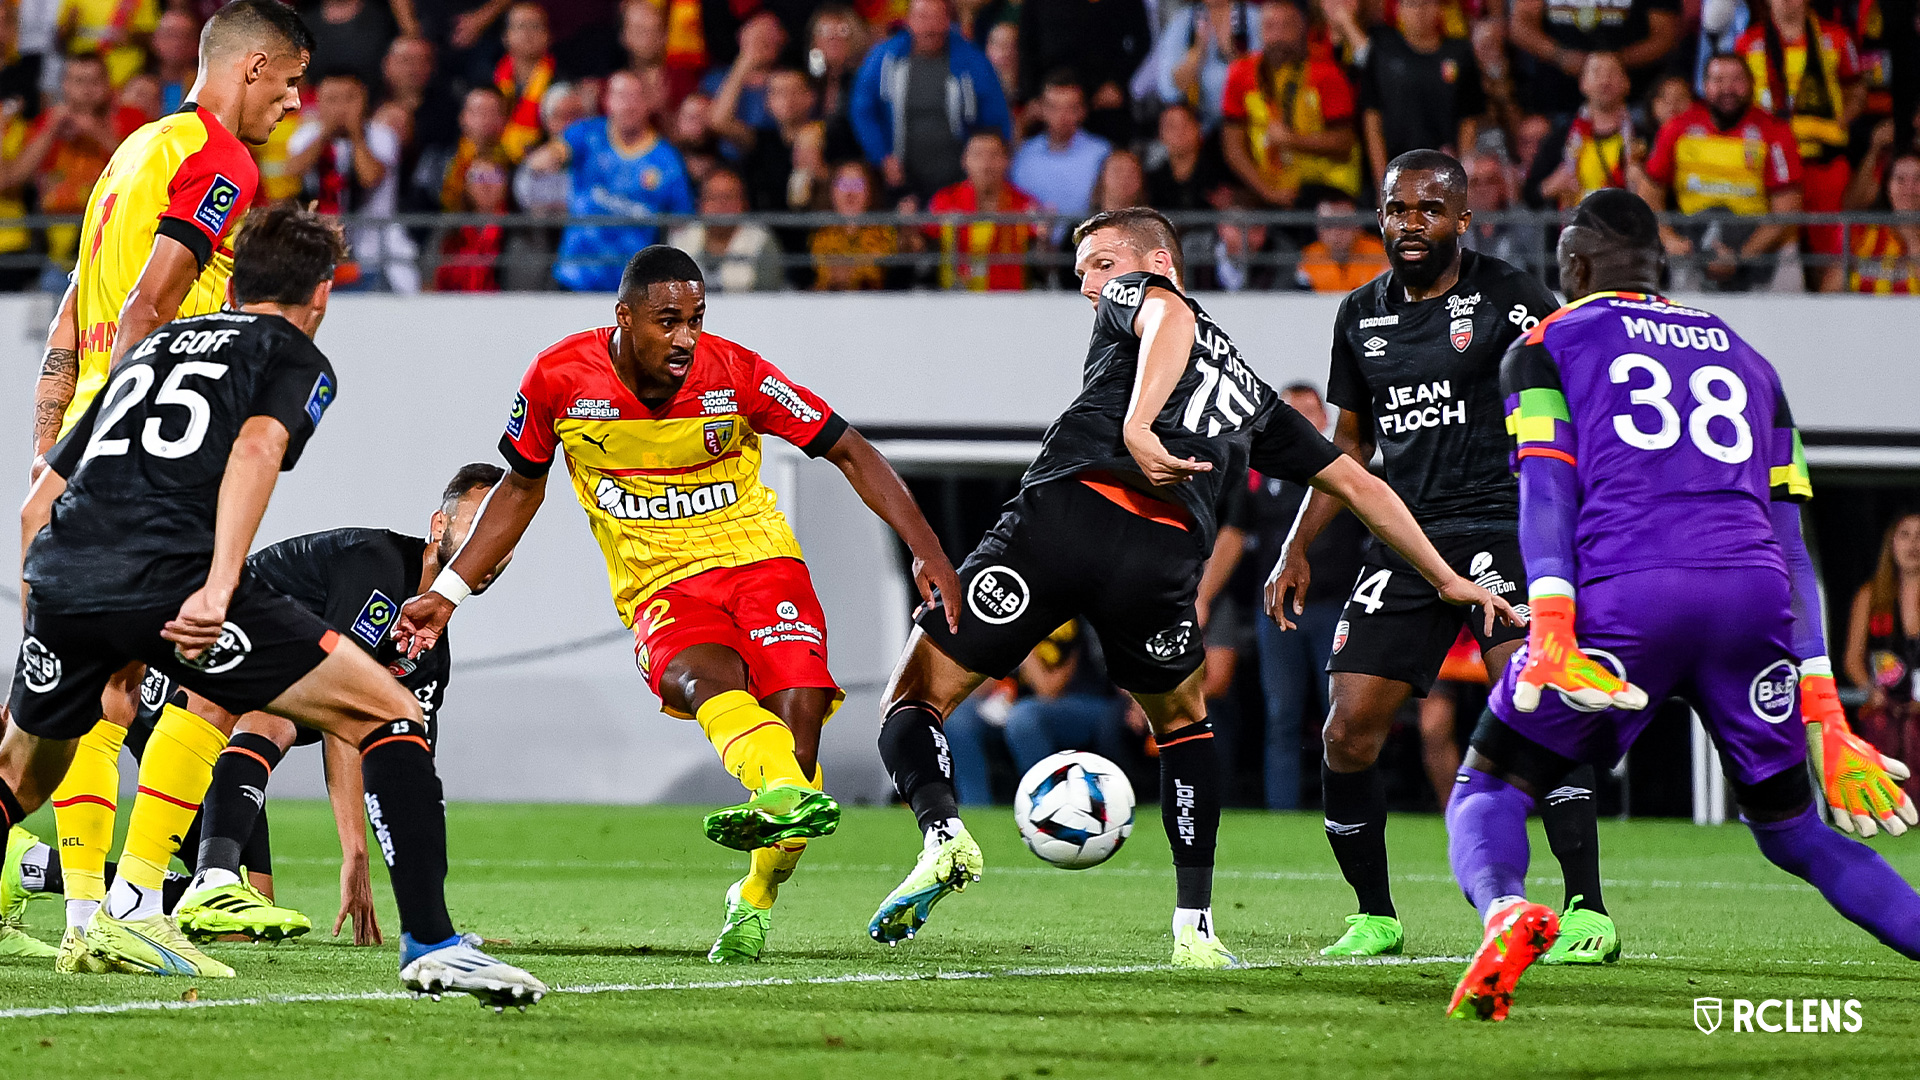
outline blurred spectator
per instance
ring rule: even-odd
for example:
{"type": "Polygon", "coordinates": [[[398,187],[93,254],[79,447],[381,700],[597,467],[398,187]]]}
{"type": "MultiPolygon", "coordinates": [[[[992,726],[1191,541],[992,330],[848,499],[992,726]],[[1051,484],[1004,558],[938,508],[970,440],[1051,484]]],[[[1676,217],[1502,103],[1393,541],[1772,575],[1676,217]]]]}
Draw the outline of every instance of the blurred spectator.
{"type": "Polygon", "coordinates": [[[146,64],[147,48],[159,18],[158,0],[60,0],[57,17],[58,37],[67,56],[98,55],[104,60],[111,87],[117,87],[146,64]]]}
{"type": "MultiPolygon", "coordinates": [[[[456,92],[476,86],[492,84],[492,71],[501,54],[501,44],[498,34],[490,33],[513,0],[409,0],[416,19],[414,31],[435,45],[442,74],[456,92]]],[[[410,30],[401,17],[403,33],[410,30]]]]}
{"type": "Polygon", "coordinates": [[[1113,146],[1106,140],[1085,131],[1082,127],[1087,115],[1084,93],[1074,73],[1063,70],[1050,75],[1040,98],[1040,112],[1044,126],[1042,133],[1024,142],[1014,156],[1010,174],[1013,184],[1035,197],[1045,209],[1082,218],[1091,202],[1095,182],[1113,146]]]}
{"type": "MultiPolygon", "coordinates": [[[[0,191],[13,190],[25,177],[33,177],[39,213],[53,215],[83,215],[93,186],[122,140],[147,121],[136,109],[113,106],[113,93],[105,61],[97,54],[68,57],[62,74],[58,99],[33,122],[18,155],[0,165],[0,191]]],[[[70,266],[77,248],[78,225],[51,226],[46,233],[49,258],[63,266],[70,266]]]]}
{"type": "MultiPolygon", "coordinates": [[[[163,113],[171,113],[181,107],[197,76],[199,28],[191,16],[177,9],[170,9],[159,16],[151,43],[154,72],[161,82],[161,104],[163,113]]],[[[309,19],[309,29],[317,29],[309,19]]]]}
{"type": "MultiPolygon", "coordinates": [[[[302,178],[301,200],[324,214],[389,218],[398,211],[401,148],[399,136],[387,125],[367,121],[368,92],[357,76],[345,71],[324,77],[319,83],[315,107],[300,123],[288,143],[288,171],[302,178]]],[[[402,227],[389,223],[353,225],[348,234],[351,256],[359,271],[358,288],[387,288],[403,294],[417,293],[420,284],[413,245],[402,227]]]]}
{"type": "Polygon", "coordinates": [[[1440,0],[1397,0],[1398,26],[1375,31],[1358,82],[1369,164],[1376,190],[1383,185],[1388,161],[1412,149],[1443,149],[1458,156],[1474,146],[1478,117],[1488,109],[1479,70],[1470,42],[1444,36],[1440,0]]]}
{"type": "Polygon", "coordinates": [[[550,52],[547,16],[538,4],[524,0],[510,7],[506,17],[504,36],[506,52],[494,69],[494,83],[506,104],[507,122],[500,141],[516,162],[544,139],[540,115],[541,102],[555,80],[556,64],[550,52]]]}
{"type": "MultiPolygon", "coordinates": [[[[1281,279],[1278,252],[1285,245],[1276,230],[1239,216],[1230,216],[1217,223],[1212,230],[1193,233],[1183,242],[1195,289],[1234,292],[1249,290],[1264,291],[1274,289],[1281,279]]],[[[1220,209],[1248,209],[1253,200],[1246,192],[1236,189],[1220,209]]]]}
{"type": "Polygon", "coordinates": [[[684,98],[672,117],[668,140],[682,156],[683,164],[691,182],[697,187],[721,162],[718,139],[706,123],[712,110],[711,100],[696,91],[684,98]]]}
{"type": "Polygon", "coordinates": [[[1011,117],[997,75],[983,53],[952,28],[946,0],[912,0],[907,28],[869,51],[856,81],[852,105],[852,125],[868,160],[881,170],[889,188],[904,188],[924,200],[963,178],[962,152],[972,134],[983,130],[998,134],[1004,142],[1012,139],[1011,117]]]}
{"type": "Polygon", "coordinates": [[[1231,178],[1221,153],[1218,135],[1206,135],[1192,106],[1176,103],[1165,107],[1160,114],[1158,125],[1160,146],[1165,150],[1164,160],[1147,173],[1145,180],[1148,204],[1161,211],[1194,211],[1211,209],[1215,192],[1231,178]]]}
{"type": "MultiPolygon", "coordinates": [[[[614,215],[643,219],[659,214],[685,214],[694,211],[693,195],[678,152],[655,134],[651,120],[664,94],[664,76],[649,81],[624,70],[608,78],[605,116],[580,120],[529,156],[529,164],[539,173],[570,169],[574,217],[614,215]]],[[[614,292],[628,256],[658,239],[658,227],[651,224],[626,226],[572,225],[565,230],[553,276],[563,287],[576,291],[614,292]]]]}
{"type": "Polygon", "coordinates": [[[1149,53],[1153,36],[1143,0],[1022,0],[1020,11],[1021,102],[1040,97],[1048,75],[1064,67],[1078,74],[1091,114],[1087,128],[1117,144],[1129,142],[1132,134],[1127,95],[1130,79],[1149,53]]]}
{"type": "Polygon", "coordinates": [[[1009,102],[1016,101],[1018,96],[1019,64],[1019,27],[1017,23],[998,23],[992,28],[983,47],[991,65],[998,78],[1004,99],[1009,102]]]}
{"type": "Polygon", "coordinates": [[[1514,128],[1514,149],[1513,156],[1520,174],[1524,177],[1530,170],[1533,162],[1537,160],[1542,147],[1552,132],[1554,125],[1547,117],[1534,114],[1520,116],[1514,128]]]}
{"type": "Polygon", "coordinates": [[[402,134],[408,153],[416,157],[426,147],[449,146],[456,144],[460,136],[461,102],[447,91],[442,80],[435,79],[434,47],[422,37],[400,36],[389,45],[381,67],[384,90],[381,111],[401,114],[404,118],[389,115],[383,122],[402,134]]]}
{"type": "Polygon", "coordinates": [[[1655,132],[1694,104],[1692,84],[1686,77],[1670,75],[1658,80],[1649,98],[1648,110],[1655,132]]]}
{"type": "MultiPolygon", "coordinates": [[[[702,222],[675,227],[668,235],[667,243],[690,254],[701,269],[709,292],[773,291],[786,286],[780,247],[768,228],[759,224],[722,224],[702,222]]],[[[745,186],[740,176],[727,168],[716,169],[701,188],[698,210],[703,217],[739,215],[749,211],[745,186]]]]}
{"type": "MultiPolygon", "coordinates": [[[[727,87],[711,111],[713,131],[745,150],[741,163],[750,208],[756,211],[806,211],[813,207],[816,193],[827,183],[824,123],[813,118],[814,88],[804,73],[794,68],[778,68],[768,76],[766,106],[771,126],[751,129],[725,112],[727,87]]],[[[807,229],[784,227],[774,233],[782,251],[794,255],[806,253],[809,237],[807,229]]],[[[795,263],[793,283],[802,287],[810,284],[806,268],[795,263]]]]}
{"type": "MultiPolygon", "coordinates": [[[[1219,126],[1228,71],[1259,39],[1258,5],[1237,0],[1201,0],[1176,9],[1163,28],[1140,78],[1151,80],[1150,90],[1162,104],[1181,103],[1195,109],[1202,125],[1209,133],[1219,126]]],[[[1136,95],[1143,89],[1136,82],[1136,95]]]]}
{"type": "MultiPolygon", "coordinates": [[[[667,30],[666,11],[652,0],[625,0],[621,7],[620,45],[625,54],[628,69],[637,72],[644,68],[666,64],[667,30]]],[[[669,108],[675,107],[697,85],[697,74],[683,72],[669,71],[669,108]]]]}
{"type": "Polygon", "coordinates": [[[1265,205],[1293,207],[1303,187],[1314,186],[1358,197],[1361,181],[1359,148],[1354,132],[1354,97],[1345,76],[1333,61],[1309,58],[1307,15],[1295,0],[1267,0],[1260,10],[1261,52],[1235,62],[1229,73],[1222,108],[1224,122],[1222,142],[1227,164],[1265,205]]]}
{"type": "MultiPolygon", "coordinates": [[[[1265,778],[1266,807],[1286,811],[1299,807],[1303,731],[1315,731],[1329,712],[1327,666],[1342,608],[1359,574],[1366,530],[1350,512],[1342,510],[1307,551],[1313,573],[1305,597],[1285,597],[1287,617],[1297,628],[1286,632],[1264,614],[1255,619],[1261,685],[1267,706],[1265,778]],[[1303,607],[1297,614],[1292,605],[1297,599],[1303,607]]],[[[1250,508],[1246,556],[1263,579],[1278,562],[1307,488],[1255,473],[1250,475],[1250,508]]],[[[1332,422],[1318,389],[1309,383],[1294,383],[1281,390],[1281,398],[1325,434],[1331,434],[1332,422]]]]}
{"type": "Polygon", "coordinates": [[[1513,208],[1514,173],[1502,156],[1482,149],[1470,155],[1464,163],[1469,178],[1468,205],[1474,216],[1461,240],[1461,247],[1519,266],[1539,271],[1545,251],[1541,229],[1537,227],[1514,223],[1496,223],[1494,216],[1513,208]]]}
{"type": "Polygon", "coordinates": [[[1581,103],[1578,81],[1590,52],[1615,52],[1642,89],[1673,52],[1684,31],[1680,0],[1514,0],[1509,23],[1509,38],[1522,60],[1522,102],[1530,111],[1557,116],[1574,113],[1581,103]]]}
{"type": "Polygon", "coordinates": [[[868,45],[867,29],[854,10],[841,3],[827,3],[815,10],[810,24],[806,71],[815,92],[815,116],[824,122],[827,160],[840,161],[860,154],[859,145],[853,133],[851,111],[854,83],[868,45]]]}
{"type": "Polygon", "coordinates": [[[20,14],[12,3],[0,3],[0,114],[0,124],[17,119],[33,119],[41,109],[41,85],[44,57],[40,53],[28,51],[21,35],[20,14]]]}
{"type": "MultiPolygon", "coordinates": [[[[505,228],[497,223],[460,226],[450,231],[443,241],[440,262],[434,274],[434,289],[443,292],[495,292],[499,287],[496,270],[505,245],[505,228]]],[[[470,164],[463,184],[464,212],[502,215],[508,211],[506,171],[495,161],[480,160],[470,164]]]]}
{"type": "Polygon", "coordinates": [[[1630,85],[1624,67],[1612,53],[1591,53],[1580,81],[1584,102],[1579,112],[1544,141],[1526,181],[1528,189],[1538,190],[1542,203],[1569,210],[1590,192],[1606,187],[1635,188],[1648,149],[1626,103],[1630,85]]]}
{"type": "Polygon", "coordinates": [[[545,14],[550,43],[548,48],[554,59],[561,77],[601,80],[623,65],[625,56],[617,38],[622,27],[621,0],[538,0],[545,14]]]}
{"type": "MultiPolygon", "coordinates": [[[[1802,168],[1802,210],[1809,212],[1833,212],[1841,210],[1851,171],[1847,154],[1850,128],[1865,110],[1867,92],[1854,43],[1845,28],[1809,13],[1807,0],[1767,0],[1759,19],[1736,41],[1735,50],[1745,59],[1754,84],[1754,105],[1790,125],[1797,139],[1802,168]]],[[[1805,226],[1801,251],[1823,258],[1805,261],[1809,287],[1815,287],[1844,252],[1841,226],[1805,226]]]]}
{"type": "MultiPolygon", "coordinates": [[[[1385,252],[1380,240],[1349,220],[1359,213],[1356,204],[1351,199],[1327,199],[1316,208],[1316,239],[1302,250],[1296,279],[1300,287],[1319,292],[1347,293],[1369,282],[1387,268],[1385,252]]],[[[1402,0],[1402,11],[1407,3],[1402,0]]]]}
{"type": "MultiPolygon", "coordinates": [[[[534,170],[524,161],[513,174],[510,188],[513,202],[524,212],[543,217],[565,217],[571,202],[571,181],[566,171],[541,173],[534,170]]],[[[557,83],[548,92],[541,105],[541,124],[547,131],[562,132],[573,124],[589,117],[591,112],[582,96],[571,83],[557,83]]]]}
{"type": "Polygon", "coordinates": [[[1909,151],[1895,157],[1887,171],[1881,205],[1877,209],[1908,215],[1905,224],[1852,225],[1851,265],[1828,267],[1825,290],[1911,296],[1920,295],[1920,152],[1909,151]]]}
{"type": "MultiPolygon", "coordinates": [[[[1856,593],[1851,608],[1844,666],[1848,678],[1869,696],[1859,712],[1859,734],[1885,755],[1903,761],[1920,756],[1920,705],[1916,705],[1916,690],[1920,688],[1920,626],[1912,613],[1920,609],[1920,514],[1906,513],[1895,519],[1886,529],[1873,576],[1856,593]]],[[[1920,780],[1908,779],[1903,786],[1911,798],[1920,798],[1920,780]]]]}
{"type": "Polygon", "coordinates": [[[162,114],[163,91],[159,78],[148,72],[140,72],[131,77],[121,87],[115,99],[119,106],[138,111],[148,122],[158,119],[162,114]]]}
{"type": "Polygon", "coordinates": [[[1148,205],[1145,192],[1145,177],[1139,158],[1131,150],[1115,150],[1104,161],[1093,190],[1089,213],[1148,205]]]}
{"type": "Polygon", "coordinates": [[[1078,621],[1064,625],[1037,646],[1021,664],[1017,673],[1025,692],[1015,700],[1005,715],[1005,738],[1017,774],[1023,774],[1042,759],[1062,750],[1087,750],[1119,762],[1129,759],[1129,736],[1123,720],[1124,702],[1108,680],[1102,659],[1089,629],[1078,621]]]}
{"type": "Polygon", "coordinates": [[[955,708],[942,726],[952,759],[953,784],[958,803],[965,806],[989,805],[994,802],[989,746],[1005,747],[1005,728],[1007,713],[1020,691],[1017,679],[987,680],[955,708]]]}
{"type": "MultiPolygon", "coordinates": [[[[766,103],[767,87],[773,69],[787,45],[787,34],[780,21],[772,12],[762,10],[745,21],[738,31],[738,50],[732,64],[723,72],[714,72],[701,82],[701,90],[711,96],[713,103],[709,124],[719,133],[719,118],[736,119],[748,129],[769,126],[771,122],[766,103]]],[[[736,144],[742,153],[746,146],[736,144]]]]}
{"type": "Polygon", "coordinates": [[[1748,0],[1702,0],[1699,7],[1699,24],[1694,43],[1694,59],[1686,77],[1690,89],[1704,86],[1706,63],[1712,56],[1734,52],[1736,43],[1753,21],[1753,9],[1748,0]]]}
{"type": "Polygon", "coordinates": [[[1743,223],[1738,219],[1769,213],[1795,213],[1801,208],[1800,163],[1793,134],[1787,125],[1753,107],[1748,69],[1739,57],[1721,56],[1709,62],[1705,98],[1662,128],[1646,166],[1641,193],[1657,211],[1672,206],[1698,220],[1679,227],[1662,226],[1662,237],[1670,257],[1703,256],[1708,287],[1737,292],[1751,288],[1764,268],[1755,264],[1792,240],[1792,226],[1743,223]]]}
{"type": "MultiPolygon", "coordinates": [[[[823,291],[874,290],[887,287],[889,280],[897,276],[877,260],[898,253],[901,239],[895,227],[884,225],[864,225],[849,223],[816,228],[809,242],[815,270],[812,288],[823,291]]],[[[871,211],[874,185],[869,168],[862,161],[846,161],[834,168],[830,191],[831,209],[843,217],[852,218],[871,211]]]]}
{"type": "MultiPolygon", "coordinates": [[[[0,225],[23,218],[29,211],[31,170],[14,167],[32,133],[33,122],[39,113],[40,94],[38,84],[41,57],[19,54],[18,14],[11,4],[0,4],[0,53],[14,58],[0,67],[0,182],[0,225]]],[[[0,227],[0,292],[20,291],[32,287],[40,275],[40,257],[34,250],[33,231],[16,227],[0,227]]]]}
{"type": "MultiPolygon", "coordinates": [[[[1041,227],[1027,223],[981,223],[928,225],[926,232],[938,242],[944,255],[940,272],[940,287],[974,290],[1018,290],[1026,287],[1026,270],[1021,257],[1035,246],[1041,227]]],[[[962,159],[966,179],[937,192],[926,207],[930,213],[1033,213],[1040,208],[1033,198],[1008,182],[1008,155],[1004,138],[995,130],[981,130],[969,137],[962,159]]],[[[915,0],[917,6],[927,0],[915,0]]]]}
{"type": "MultiPolygon", "coordinates": [[[[309,0],[298,5],[305,22],[316,40],[310,72],[321,76],[348,72],[360,79],[363,86],[378,85],[382,77],[383,62],[388,48],[397,33],[396,25],[385,0],[309,0]]],[[[168,16],[163,15],[154,39],[155,51],[159,51],[161,32],[178,33],[167,26],[168,16]]]]}
{"type": "Polygon", "coordinates": [[[463,187],[467,168],[476,160],[490,160],[509,168],[519,159],[507,150],[501,139],[507,124],[505,103],[498,90],[490,86],[480,86],[468,91],[459,116],[460,139],[450,154],[443,151],[430,157],[422,156],[421,170],[439,178],[440,208],[451,211],[464,204],[463,187]]]}

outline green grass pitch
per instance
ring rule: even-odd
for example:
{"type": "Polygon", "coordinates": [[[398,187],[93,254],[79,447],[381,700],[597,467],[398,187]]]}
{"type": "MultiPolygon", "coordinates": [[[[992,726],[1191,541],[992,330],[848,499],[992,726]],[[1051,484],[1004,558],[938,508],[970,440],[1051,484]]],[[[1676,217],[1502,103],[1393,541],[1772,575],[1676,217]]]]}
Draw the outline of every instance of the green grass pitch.
{"type": "MultiPolygon", "coordinates": [[[[779,902],[768,957],[756,966],[714,967],[703,961],[743,858],[706,843],[691,807],[452,806],[450,899],[458,926],[511,942],[493,948],[561,989],[525,1014],[492,1015],[464,996],[436,1003],[373,996],[397,992],[395,948],[346,948],[325,935],[337,905],[337,852],[323,805],[276,801],[272,810],[280,896],[324,925],[295,944],[213,946],[241,975],[233,981],[119,976],[63,978],[35,964],[0,963],[0,1077],[568,1077],[933,1078],[1118,1077],[1777,1076],[1907,1074],[1920,1044],[1920,971],[1830,911],[1818,895],[1762,862],[1744,828],[1645,822],[1601,825],[1610,907],[1622,926],[1628,959],[1613,968],[1532,970],[1505,1025],[1446,1021],[1442,1008],[1479,931],[1448,875],[1439,819],[1398,815],[1390,826],[1397,901],[1409,929],[1409,955],[1392,964],[1323,963],[1317,956],[1351,907],[1313,815],[1229,814],[1223,826],[1215,909],[1223,936],[1255,969],[1203,974],[1166,971],[1171,878],[1154,807],[1144,807],[1132,841],[1105,867],[1075,874],[1043,866],[1022,848],[1006,809],[969,815],[989,859],[986,879],[942,905],[921,938],[891,950],[866,939],[865,921],[916,853],[911,816],[902,809],[851,809],[839,833],[816,844],[779,902]],[[1857,1034],[1701,1034],[1693,1022],[1694,998],[1858,998],[1865,1027],[1857,1034]],[[23,1016],[28,1010],[108,1005],[109,1011],[23,1016]],[[110,1010],[125,1003],[183,1003],[193,1008],[110,1010]]],[[[1912,880],[1920,877],[1920,836],[1876,842],[1912,880]]],[[[1557,872],[1536,829],[1535,897],[1559,899],[1557,872]]],[[[61,919],[56,903],[31,906],[31,928],[51,941],[61,919]]],[[[375,883],[390,944],[398,933],[383,880],[375,883]]]]}

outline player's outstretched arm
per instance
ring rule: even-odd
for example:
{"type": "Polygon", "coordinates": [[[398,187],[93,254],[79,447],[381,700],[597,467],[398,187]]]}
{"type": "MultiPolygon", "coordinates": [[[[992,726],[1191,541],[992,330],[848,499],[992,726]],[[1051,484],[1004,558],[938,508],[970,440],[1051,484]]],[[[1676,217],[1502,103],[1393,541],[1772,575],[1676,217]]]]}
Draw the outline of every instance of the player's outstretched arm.
{"type": "Polygon", "coordinates": [[[848,426],[823,457],[839,468],[870,510],[888,524],[913,553],[913,577],[924,602],[942,604],[951,629],[957,631],[960,590],[957,575],[931,527],[910,492],[886,458],[856,430],[848,426]]]}
{"type": "Polygon", "coordinates": [[[409,658],[414,658],[437,643],[458,603],[471,594],[474,582],[482,582],[513,551],[543,502],[547,482],[546,475],[530,476],[509,469],[484,502],[465,544],[426,592],[405,602],[392,635],[409,658]]]}
{"type": "Polygon", "coordinates": [[[1163,288],[1152,288],[1140,306],[1133,325],[1141,343],[1132,397],[1122,428],[1125,445],[1146,478],[1156,486],[1182,483],[1198,473],[1212,471],[1213,464],[1190,458],[1182,459],[1169,454],[1152,427],[1188,367],[1196,330],[1194,313],[1177,294],[1163,288]]]}
{"type": "MultiPolygon", "coordinates": [[[[1283,630],[1292,630],[1295,626],[1287,616],[1287,595],[1292,592],[1292,615],[1303,614],[1305,596],[1310,586],[1311,570],[1306,551],[1343,508],[1338,498],[1312,487],[1302,503],[1281,552],[1265,583],[1265,610],[1283,630]]],[[[1356,412],[1341,409],[1332,440],[1334,447],[1364,467],[1372,460],[1375,450],[1369,427],[1356,412]]]]}
{"type": "Polygon", "coordinates": [[[57,440],[77,385],[78,369],[77,286],[71,280],[48,331],[42,369],[35,388],[34,453],[33,475],[37,476],[45,466],[44,456],[57,440]]]}
{"type": "Polygon", "coordinates": [[[24,579],[24,562],[28,549],[35,538],[50,520],[52,504],[67,487],[65,478],[51,468],[42,469],[34,482],[22,511],[22,532],[20,550],[21,555],[20,594],[23,623],[26,615],[27,589],[24,579]]]}
{"type": "Polygon", "coordinates": [[[1434,586],[1443,600],[1456,605],[1480,606],[1484,612],[1486,633],[1492,632],[1497,620],[1517,627],[1525,622],[1505,601],[1455,572],[1435,549],[1396,492],[1390,486],[1352,458],[1343,454],[1313,477],[1312,485],[1350,508],[1373,533],[1399,553],[1434,586]]]}
{"type": "Polygon", "coordinates": [[[134,287],[123,303],[115,333],[111,367],[116,366],[130,348],[154,330],[175,318],[201,271],[201,264],[194,252],[178,240],[163,233],[155,235],[153,247],[134,287]]]}
{"type": "Polygon", "coordinates": [[[291,438],[287,428],[272,416],[258,415],[247,418],[231,448],[217,499],[213,557],[206,583],[184,601],[177,615],[164,626],[161,637],[175,643],[178,655],[193,660],[221,638],[225,615],[277,480],[291,438]]]}
{"type": "Polygon", "coordinates": [[[342,925],[351,920],[353,944],[359,946],[384,944],[377,922],[370,879],[370,866],[364,814],[364,787],[359,748],[349,741],[327,734],[324,739],[324,764],[327,789],[342,852],[341,883],[341,904],[332,933],[338,938],[342,925]]]}

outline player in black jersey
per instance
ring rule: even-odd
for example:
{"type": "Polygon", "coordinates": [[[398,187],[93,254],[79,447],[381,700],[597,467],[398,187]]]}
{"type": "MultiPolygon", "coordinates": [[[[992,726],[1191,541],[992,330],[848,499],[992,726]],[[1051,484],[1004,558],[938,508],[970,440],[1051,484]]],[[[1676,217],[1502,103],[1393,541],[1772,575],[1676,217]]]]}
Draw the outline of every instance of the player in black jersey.
{"type": "MultiPolygon", "coordinates": [[[[1499,367],[1507,346],[1559,306],[1547,289],[1527,272],[1489,256],[1462,250],[1458,241],[1470,224],[1465,170],[1449,155],[1424,149],[1396,157],[1386,173],[1379,215],[1391,269],[1345,297],[1335,322],[1327,399],[1341,410],[1333,442],[1361,464],[1383,451],[1386,476],[1450,565],[1496,595],[1521,597],[1526,579],[1518,545],[1518,486],[1510,471],[1499,367]]],[[[1496,683],[1526,631],[1510,626],[1491,627],[1446,604],[1397,554],[1372,543],[1336,629],[1330,663],[1332,704],[1324,729],[1323,784],[1326,834],[1361,909],[1325,955],[1361,956],[1401,952],[1404,934],[1389,893],[1385,835],[1385,789],[1376,762],[1394,715],[1410,694],[1426,695],[1464,621],[1478,638],[1490,676],[1496,683]]],[[[1618,958],[1618,936],[1601,902],[1592,772],[1589,767],[1542,801],[1545,828],[1565,875],[1574,932],[1562,938],[1553,962],[1596,962],[1618,958]]],[[[1315,493],[1302,508],[1293,533],[1267,584],[1267,611],[1287,630],[1288,593],[1296,615],[1312,574],[1304,552],[1340,508],[1332,498],[1315,493]]]]}
{"type": "MultiPolygon", "coordinates": [[[[11,726],[0,740],[0,826],[11,826],[45,801],[64,773],[76,740],[93,726],[105,682],[130,662],[141,662],[238,715],[263,708],[359,744],[368,811],[388,864],[402,923],[401,983],[422,992],[465,991],[497,1006],[530,1004],[546,991],[537,978],[483,954],[454,931],[445,907],[445,818],[419,704],[367,652],[338,646],[338,632],[246,571],[245,558],[280,471],[292,468],[337,391],[337,377],[310,338],[326,313],[334,268],[345,253],[336,227],[305,211],[276,208],[256,214],[237,242],[228,311],[169,322],[133,346],[80,421],[55,447],[22,512],[24,536],[25,631],[10,697],[11,726]]],[[[157,974],[233,975],[186,943],[151,889],[136,909],[92,921],[87,938],[95,954],[157,974]]]]}
{"type": "MultiPolygon", "coordinates": [[[[166,858],[178,853],[190,874],[169,876],[163,886],[163,907],[190,938],[211,940],[228,934],[255,940],[276,940],[306,933],[312,926],[305,914],[273,904],[271,850],[263,796],[270,774],[291,747],[322,742],[322,733],[263,711],[237,717],[199,695],[177,687],[156,668],[143,681],[140,707],[125,744],[139,759],[165,708],[183,709],[231,739],[210,765],[211,776],[191,825],[167,847],[166,858]]],[[[290,538],[250,555],[247,568],[259,581],[323,619],[342,638],[372,653],[420,703],[429,745],[437,749],[438,717],[450,675],[450,648],[445,638],[413,660],[387,638],[401,597],[422,591],[464,541],[476,513],[502,472],[498,466],[476,462],[462,467],[445,489],[428,525],[433,541],[373,528],[342,528],[290,538]]],[[[380,944],[383,940],[375,918],[366,849],[363,798],[357,746],[337,738],[326,738],[326,775],[342,851],[341,904],[334,931],[351,919],[355,945],[380,944]]],[[[25,852],[42,869],[31,892],[57,894],[65,887],[60,855],[51,849],[25,852]]],[[[107,877],[123,892],[115,863],[107,863],[107,877]]]]}
{"type": "Polygon", "coordinates": [[[1161,811],[1175,863],[1174,964],[1214,969],[1238,962],[1215,938],[1209,907],[1220,802],[1220,767],[1205,709],[1195,601],[1224,489],[1245,482],[1246,468],[1312,485],[1346,504],[1425,574],[1449,601],[1513,615],[1503,602],[1449,568],[1387,485],[1341,454],[1251,371],[1225,333],[1182,291],[1179,246],[1173,227],[1156,211],[1132,208],[1095,215],[1075,231],[1082,293],[1097,309],[1080,393],[1051,427],[1010,508],[957,572],[965,596],[956,619],[937,608],[923,611],[886,694],[879,748],[900,795],[912,805],[926,841],[915,869],[881,906],[868,928],[874,939],[893,944],[916,933],[937,901],[981,874],[981,853],[959,818],[941,723],[987,677],[1004,677],[1048,633],[1071,618],[1084,618],[1098,634],[1112,680],[1140,703],[1156,735],[1162,771],[1161,811]]]}

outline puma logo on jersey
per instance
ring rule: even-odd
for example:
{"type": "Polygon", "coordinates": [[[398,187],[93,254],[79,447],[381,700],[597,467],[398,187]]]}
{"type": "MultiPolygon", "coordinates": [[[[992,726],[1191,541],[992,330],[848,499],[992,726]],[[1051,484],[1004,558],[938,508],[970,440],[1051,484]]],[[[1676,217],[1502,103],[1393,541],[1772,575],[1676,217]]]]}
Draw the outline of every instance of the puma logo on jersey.
{"type": "Polygon", "coordinates": [[[649,497],[626,490],[610,478],[603,477],[595,489],[595,500],[600,509],[613,517],[628,520],[677,520],[713,512],[738,502],[738,492],[734,482],[726,481],[687,488],[669,486],[660,494],[649,497]]]}
{"type": "Polygon", "coordinates": [[[604,453],[608,451],[606,441],[610,436],[602,436],[597,438],[593,436],[581,433],[581,439],[597,447],[604,453]]]}

